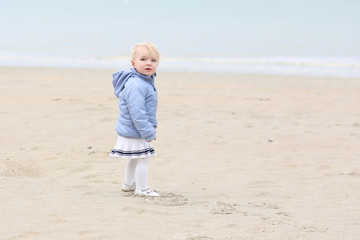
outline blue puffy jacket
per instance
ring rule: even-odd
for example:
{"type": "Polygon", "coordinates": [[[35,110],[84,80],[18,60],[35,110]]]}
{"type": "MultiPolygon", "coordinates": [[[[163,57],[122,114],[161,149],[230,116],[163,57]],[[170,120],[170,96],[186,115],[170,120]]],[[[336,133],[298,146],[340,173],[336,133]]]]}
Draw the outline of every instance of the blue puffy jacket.
{"type": "Polygon", "coordinates": [[[156,136],[157,121],[156,117],[157,107],[157,93],[154,81],[156,74],[149,76],[143,75],[137,72],[133,67],[127,70],[117,72],[112,75],[113,79],[114,93],[119,99],[119,106],[120,112],[116,126],[116,130],[119,135],[132,138],[143,138],[147,141],[153,140],[156,136]]]}

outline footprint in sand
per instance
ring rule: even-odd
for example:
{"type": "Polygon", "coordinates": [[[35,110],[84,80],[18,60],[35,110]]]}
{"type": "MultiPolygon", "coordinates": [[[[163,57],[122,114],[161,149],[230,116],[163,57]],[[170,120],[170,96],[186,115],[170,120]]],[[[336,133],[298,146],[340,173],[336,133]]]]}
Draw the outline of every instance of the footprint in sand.
{"type": "Polygon", "coordinates": [[[237,208],[236,210],[237,205],[235,204],[229,204],[221,202],[217,202],[212,208],[210,212],[211,214],[218,215],[226,215],[233,214],[237,212],[237,208]]]}
{"type": "Polygon", "coordinates": [[[7,161],[0,164],[0,176],[9,177],[16,177],[21,176],[33,178],[36,178],[41,176],[41,173],[39,169],[36,169],[30,166],[24,166],[14,161],[7,161]]]}
{"type": "Polygon", "coordinates": [[[195,202],[191,205],[197,206],[199,208],[197,209],[202,209],[207,212],[208,212],[213,215],[227,215],[236,213],[240,212],[238,210],[239,205],[233,203],[215,202],[205,201],[203,202],[195,202]]]}
{"type": "Polygon", "coordinates": [[[302,226],[301,229],[302,231],[307,232],[312,232],[310,233],[317,232],[324,233],[328,231],[328,228],[319,228],[315,226],[302,226]]]}
{"type": "Polygon", "coordinates": [[[271,209],[280,209],[280,207],[275,203],[258,202],[256,202],[256,203],[254,202],[248,204],[256,208],[271,209]]]}
{"type": "Polygon", "coordinates": [[[124,192],[121,194],[125,197],[132,197],[143,198],[146,202],[157,205],[166,206],[180,206],[185,205],[189,203],[188,199],[185,196],[168,192],[162,192],[156,191],[161,195],[158,197],[148,197],[136,195],[132,192],[124,192]]]}
{"type": "Polygon", "coordinates": [[[157,205],[168,206],[180,206],[188,204],[189,201],[188,200],[185,196],[168,192],[159,192],[160,196],[159,197],[151,198],[145,198],[146,201],[157,205]]]}
{"type": "Polygon", "coordinates": [[[208,236],[196,236],[192,237],[186,238],[186,240],[212,240],[215,238],[206,237],[208,236]]]}

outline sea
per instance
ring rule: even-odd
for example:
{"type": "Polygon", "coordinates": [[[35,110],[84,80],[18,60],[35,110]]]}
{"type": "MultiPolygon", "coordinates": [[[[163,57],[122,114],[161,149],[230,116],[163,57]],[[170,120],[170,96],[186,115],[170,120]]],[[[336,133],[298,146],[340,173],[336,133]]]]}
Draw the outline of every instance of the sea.
{"type": "Polygon", "coordinates": [[[150,41],[157,45],[161,53],[159,71],[222,72],[252,74],[269,74],[360,78],[360,1],[356,0],[201,0],[194,1],[184,0],[27,0],[0,0],[0,66],[21,66],[106,68],[119,69],[130,67],[130,55],[132,46],[142,41],[150,41]]]}

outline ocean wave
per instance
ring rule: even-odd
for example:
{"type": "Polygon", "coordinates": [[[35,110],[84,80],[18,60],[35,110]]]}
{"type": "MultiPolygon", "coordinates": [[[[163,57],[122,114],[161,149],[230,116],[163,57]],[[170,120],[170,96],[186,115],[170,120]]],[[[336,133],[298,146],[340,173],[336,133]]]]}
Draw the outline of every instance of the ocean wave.
{"type": "MultiPolygon", "coordinates": [[[[227,72],[253,74],[271,74],[294,75],[324,76],[347,77],[351,77],[360,78],[360,58],[316,58],[294,57],[264,57],[242,58],[214,58],[186,57],[181,58],[169,57],[163,57],[159,66],[159,70],[170,71],[187,71],[210,72],[227,72]]],[[[23,55],[4,53],[0,53],[0,65],[5,66],[32,66],[55,67],[67,67],[80,68],[84,67],[93,68],[113,68],[117,69],[121,68],[130,67],[130,61],[129,57],[122,56],[102,57],[85,57],[53,56],[23,55]]]]}
{"type": "MultiPolygon", "coordinates": [[[[314,58],[292,57],[259,57],[255,58],[194,58],[190,61],[197,62],[223,63],[238,64],[243,64],[266,65],[275,65],[298,66],[303,66],[326,67],[339,67],[360,68],[360,58],[314,58]]],[[[175,61],[185,61],[188,59],[182,58],[178,59],[175,59],[175,61]]]]}

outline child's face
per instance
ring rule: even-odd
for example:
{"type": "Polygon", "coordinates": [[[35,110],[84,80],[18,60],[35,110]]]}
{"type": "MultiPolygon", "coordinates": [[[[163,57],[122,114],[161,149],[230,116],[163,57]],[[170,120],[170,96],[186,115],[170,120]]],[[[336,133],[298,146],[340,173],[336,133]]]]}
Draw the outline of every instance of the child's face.
{"type": "Polygon", "coordinates": [[[144,75],[150,76],[155,73],[158,65],[158,57],[155,52],[149,52],[149,50],[145,47],[138,47],[136,50],[136,54],[133,60],[131,61],[133,68],[135,68],[137,72],[138,72],[144,75]]]}

